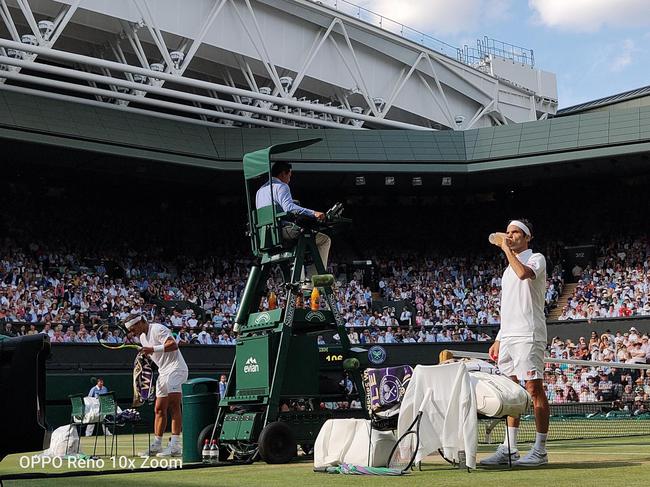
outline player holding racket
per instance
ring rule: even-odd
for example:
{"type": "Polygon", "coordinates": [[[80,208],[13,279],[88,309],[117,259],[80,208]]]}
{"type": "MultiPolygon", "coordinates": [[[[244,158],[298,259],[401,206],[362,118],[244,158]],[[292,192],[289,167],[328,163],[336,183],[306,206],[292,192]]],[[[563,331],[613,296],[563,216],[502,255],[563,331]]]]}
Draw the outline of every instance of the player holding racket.
{"type": "Polygon", "coordinates": [[[159,323],[149,323],[143,315],[137,314],[128,316],[123,326],[130,332],[139,337],[142,346],[140,353],[150,356],[158,368],[158,377],[156,383],[156,393],[154,431],[155,437],[147,452],[143,452],[142,456],[156,455],[160,457],[169,456],[178,456],[182,454],[180,439],[182,424],[181,401],[182,396],[181,385],[188,379],[188,368],[169,329],[159,323]],[[170,443],[164,450],[162,446],[162,438],[166,428],[168,412],[172,418],[171,426],[172,434],[170,443]]]}
{"type": "Polygon", "coordinates": [[[495,239],[490,236],[490,242],[500,247],[507,259],[509,264],[502,277],[501,314],[501,325],[499,333],[489,351],[490,356],[497,361],[501,373],[510,377],[517,382],[524,379],[526,388],[533,398],[536,429],[536,441],[530,452],[521,459],[517,447],[517,436],[520,418],[508,417],[507,438],[494,454],[482,460],[480,465],[493,465],[508,464],[508,438],[514,465],[523,466],[536,466],[549,463],[545,446],[549,423],[549,404],[543,388],[544,356],[547,339],[544,309],[546,286],[546,262],[544,256],[529,249],[529,244],[533,236],[531,223],[526,220],[513,220],[508,224],[505,236],[501,234],[495,239]]]}

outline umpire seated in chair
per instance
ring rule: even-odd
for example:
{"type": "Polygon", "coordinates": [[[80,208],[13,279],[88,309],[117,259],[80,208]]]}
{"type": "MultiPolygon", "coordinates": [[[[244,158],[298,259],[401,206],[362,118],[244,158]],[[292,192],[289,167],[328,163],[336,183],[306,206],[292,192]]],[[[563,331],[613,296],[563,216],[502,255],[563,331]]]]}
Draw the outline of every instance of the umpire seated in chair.
{"type": "MultiPolygon", "coordinates": [[[[271,168],[272,179],[260,187],[256,194],[256,208],[260,209],[275,204],[281,207],[282,211],[298,218],[314,219],[320,222],[324,222],[326,218],[325,213],[302,207],[294,202],[289,185],[292,174],[292,167],[290,163],[282,161],[276,161],[271,168]]],[[[331,241],[330,237],[318,231],[314,238],[319,254],[325,268],[326,268],[331,241]]],[[[301,227],[289,221],[282,220],[282,239],[288,242],[297,240],[301,232],[301,227]]]]}

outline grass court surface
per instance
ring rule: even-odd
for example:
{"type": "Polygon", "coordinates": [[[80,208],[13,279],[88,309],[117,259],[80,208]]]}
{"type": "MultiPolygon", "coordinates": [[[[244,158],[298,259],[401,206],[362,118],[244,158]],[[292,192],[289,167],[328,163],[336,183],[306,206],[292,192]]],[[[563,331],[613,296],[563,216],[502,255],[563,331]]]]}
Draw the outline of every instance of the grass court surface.
{"type": "MultiPolygon", "coordinates": [[[[372,486],[418,485],[465,486],[472,484],[479,485],[492,485],[500,487],[545,485],[554,487],[568,485],[575,486],[608,485],[647,486],[650,481],[650,436],[641,437],[562,441],[548,443],[550,465],[542,467],[525,469],[481,468],[471,473],[454,469],[438,457],[432,456],[423,465],[423,470],[401,477],[348,476],[313,473],[311,460],[298,461],[287,465],[268,465],[262,462],[244,466],[233,466],[171,471],[30,480],[4,480],[4,486],[35,486],[40,485],[69,487],[74,486],[111,487],[128,485],[139,486],[238,486],[323,486],[334,487],[339,485],[372,486]]],[[[20,455],[11,455],[0,462],[0,476],[29,471],[20,468],[20,455]]],[[[120,436],[120,455],[135,460],[137,466],[142,465],[143,459],[131,457],[131,435],[120,436]]],[[[92,453],[92,439],[85,437],[82,441],[82,452],[92,453]]],[[[147,435],[137,435],[136,448],[144,449],[147,441],[147,435]]],[[[494,446],[480,446],[479,459],[494,450],[494,446]]],[[[36,468],[37,472],[61,473],[68,469],[36,468]]],[[[98,440],[98,453],[103,455],[103,437],[98,440]]],[[[105,469],[113,468],[108,457],[102,457],[106,463],[105,469]]],[[[530,445],[523,445],[522,450],[526,452],[530,445]]]]}

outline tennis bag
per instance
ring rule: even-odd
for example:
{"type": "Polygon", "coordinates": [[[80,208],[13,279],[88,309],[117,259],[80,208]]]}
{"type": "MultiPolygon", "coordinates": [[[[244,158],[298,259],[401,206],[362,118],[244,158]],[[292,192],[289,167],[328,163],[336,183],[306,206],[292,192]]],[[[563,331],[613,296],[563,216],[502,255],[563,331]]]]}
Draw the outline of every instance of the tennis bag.
{"type": "Polygon", "coordinates": [[[488,417],[518,416],[524,413],[532,404],[532,399],[529,393],[523,387],[506,376],[477,371],[473,371],[469,373],[471,383],[475,391],[477,403],[477,412],[488,417]]]}
{"type": "Polygon", "coordinates": [[[314,445],[314,468],[320,468],[344,464],[350,464],[375,467],[385,466],[388,462],[390,454],[396,442],[394,431],[381,431],[371,428],[370,420],[349,418],[328,419],[320,430],[314,445]]]}

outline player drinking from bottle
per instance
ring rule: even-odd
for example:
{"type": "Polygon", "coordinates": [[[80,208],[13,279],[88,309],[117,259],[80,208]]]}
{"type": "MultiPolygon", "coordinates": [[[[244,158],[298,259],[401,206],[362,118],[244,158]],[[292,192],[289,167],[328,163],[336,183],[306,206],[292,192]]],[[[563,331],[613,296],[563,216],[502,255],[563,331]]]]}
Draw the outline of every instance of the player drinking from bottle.
{"type": "Polygon", "coordinates": [[[160,457],[171,456],[178,456],[182,454],[180,439],[182,424],[181,401],[182,396],[181,385],[188,379],[188,368],[169,329],[159,323],[149,323],[143,315],[137,314],[128,316],[124,325],[128,331],[139,337],[142,348],[139,352],[150,356],[158,368],[158,377],[156,383],[156,393],[154,431],[154,440],[147,451],[143,452],[142,456],[156,455],[160,457]],[[166,428],[168,414],[172,415],[171,428],[172,434],[170,443],[164,450],[162,446],[162,438],[166,428]]]}
{"type": "Polygon", "coordinates": [[[532,227],[529,221],[522,219],[509,222],[505,234],[490,235],[490,241],[501,248],[509,264],[502,277],[501,312],[501,325],[499,333],[489,351],[490,356],[497,361],[501,373],[510,377],[515,381],[525,381],[525,386],[533,399],[536,430],[536,438],[534,446],[526,456],[520,458],[517,446],[517,435],[520,418],[508,417],[507,437],[494,454],[482,460],[479,464],[486,465],[508,464],[508,439],[511,450],[511,459],[516,466],[536,466],[548,463],[547,452],[545,447],[549,423],[549,405],[542,384],[544,365],[543,360],[547,339],[544,309],[546,285],[546,261],[544,256],[529,249],[529,244],[533,236],[532,227]]]}

